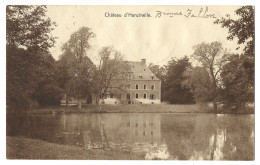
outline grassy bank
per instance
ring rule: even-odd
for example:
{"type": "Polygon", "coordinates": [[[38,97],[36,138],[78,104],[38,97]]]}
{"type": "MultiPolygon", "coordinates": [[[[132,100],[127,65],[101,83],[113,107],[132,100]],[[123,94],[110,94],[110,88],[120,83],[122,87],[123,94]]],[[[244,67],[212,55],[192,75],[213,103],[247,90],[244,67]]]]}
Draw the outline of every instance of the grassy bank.
{"type": "Polygon", "coordinates": [[[79,110],[77,106],[64,106],[52,107],[36,109],[31,111],[28,111],[28,113],[38,113],[36,114],[43,113],[76,113],[95,113],[99,112],[104,113],[224,113],[233,114],[237,113],[242,114],[252,114],[254,113],[254,109],[253,107],[243,111],[222,110],[220,107],[218,111],[214,111],[212,106],[209,105],[203,106],[196,104],[187,105],[165,104],[154,104],[150,105],[144,104],[128,104],[106,105],[102,105],[101,110],[100,112],[100,105],[93,105],[89,104],[91,105],[82,105],[82,108],[79,110]]]}
{"type": "Polygon", "coordinates": [[[144,104],[119,104],[115,105],[102,105],[101,110],[100,112],[100,105],[83,105],[81,109],[80,108],[79,110],[77,106],[64,106],[54,107],[42,108],[30,111],[27,112],[30,113],[60,113],[58,112],[73,113],[75,112],[80,113],[93,113],[97,112],[110,113],[209,113],[213,111],[211,107],[202,107],[199,105],[179,105],[159,104],[154,104],[150,105],[144,104]]]}
{"type": "Polygon", "coordinates": [[[81,159],[100,160],[140,160],[144,159],[144,154],[138,153],[133,153],[124,151],[120,151],[112,150],[108,151],[97,149],[87,150],[79,147],[73,146],[62,145],[50,143],[38,140],[30,139],[22,137],[7,137],[7,144],[6,149],[7,153],[6,155],[7,159],[78,159],[83,160],[81,159]]]}

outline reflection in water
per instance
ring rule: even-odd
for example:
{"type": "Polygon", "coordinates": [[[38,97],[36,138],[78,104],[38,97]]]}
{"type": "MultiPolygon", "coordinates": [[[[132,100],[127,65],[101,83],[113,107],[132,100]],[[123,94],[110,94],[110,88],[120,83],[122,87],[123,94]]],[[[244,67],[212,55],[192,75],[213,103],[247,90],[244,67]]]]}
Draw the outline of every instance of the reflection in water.
{"type": "Polygon", "coordinates": [[[33,115],[19,118],[12,116],[7,116],[7,136],[25,136],[29,138],[38,139],[54,143],[79,146],[88,149],[123,150],[130,152],[145,152],[145,159],[165,159],[188,160],[250,160],[254,159],[254,115],[226,115],[204,114],[149,114],[145,113],[139,114],[81,114],[33,115]]]}
{"type": "Polygon", "coordinates": [[[166,115],[162,115],[161,121],[162,123],[162,137],[165,141],[168,147],[169,152],[173,157],[173,159],[182,160],[250,160],[254,159],[254,140],[251,135],[254,135],[254,115],[225,115],[219,116],[211,114],[195,114],[191,115],[185,114],[177,114],[173,116],[166,115]]]}

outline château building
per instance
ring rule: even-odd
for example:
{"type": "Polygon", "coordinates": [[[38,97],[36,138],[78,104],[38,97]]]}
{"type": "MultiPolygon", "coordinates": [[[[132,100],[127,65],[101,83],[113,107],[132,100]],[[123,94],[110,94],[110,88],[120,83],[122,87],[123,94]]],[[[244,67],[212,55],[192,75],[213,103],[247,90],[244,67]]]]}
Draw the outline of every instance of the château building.
{"type": "Polygon", "coordinates": [[[157,78],[147,66],[146,63],[146,59],[142,59],[142,60],[138,62],[132,61],[127,61],[128,66],[129,64],[130,71],[128,75],[128,78],[123,82],[118,80],[114,80],[112,81],[107,93],[105,95],[104,103],[107,104],[130,103],[128,104],[159,104],[161,101],[161,83],[160,79],[157,78]],[[120,87],[124,86],[124,88],[119,90],[118,89],[117,92],[113,92],[120,87]]]}

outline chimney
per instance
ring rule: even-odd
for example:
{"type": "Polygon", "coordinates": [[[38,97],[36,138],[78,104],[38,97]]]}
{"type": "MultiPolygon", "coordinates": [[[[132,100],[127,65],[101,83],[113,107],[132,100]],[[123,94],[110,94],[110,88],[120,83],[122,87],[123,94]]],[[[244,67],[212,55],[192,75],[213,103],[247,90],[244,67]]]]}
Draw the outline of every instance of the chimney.
{"type": "Polygon", "coordinates": [[[141,59],[141,63],[144,65],[146,65],[146,59],[141,59]]]}

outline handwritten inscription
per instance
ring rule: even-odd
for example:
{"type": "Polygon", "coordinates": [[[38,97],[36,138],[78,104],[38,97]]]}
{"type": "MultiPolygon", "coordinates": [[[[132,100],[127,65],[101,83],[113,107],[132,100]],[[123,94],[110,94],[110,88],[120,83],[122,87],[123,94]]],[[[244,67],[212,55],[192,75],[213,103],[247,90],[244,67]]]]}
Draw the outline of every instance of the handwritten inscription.
{"type": "Polygon", "coordinates": [[[202,7],[198,10],[193,10],[188,8],[187,10],[181,11],[166,12],[162,11],[156,11],[154,15],[147,12],[145,13],[130,13],[132,12],[121,13],[105,12],[104,15],[106,17],[116,17],[114,18],[121,17],[126,17],[145,18],[143,17],[152,18],[152,17],[154,18],[171,17],[182,16],[186,18],[217,18],[215,14],[209,11],[209,9],[206,5],[206,7],[202,7]]]}
{"type": "Polygon", "coordinates": [[[208,7],[203,8],[201,7],[199,11],[194,11],[190,9],[185,10],[187,11],[181,12],[183,11],[173,12],[168,12],[156,11],[155,19],[156,18],[161,18],[163,16],[173,17],[176,16],[183,16],[187,18],[217,18],[214,13],[209,13],[209,11],[208,7]]]}

